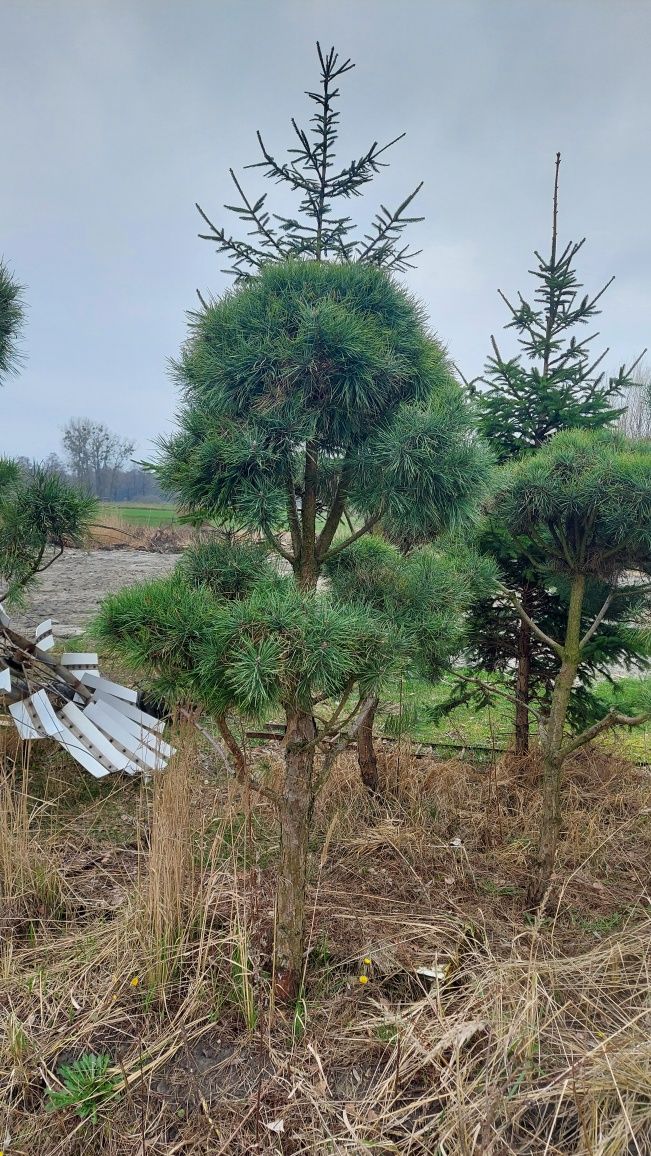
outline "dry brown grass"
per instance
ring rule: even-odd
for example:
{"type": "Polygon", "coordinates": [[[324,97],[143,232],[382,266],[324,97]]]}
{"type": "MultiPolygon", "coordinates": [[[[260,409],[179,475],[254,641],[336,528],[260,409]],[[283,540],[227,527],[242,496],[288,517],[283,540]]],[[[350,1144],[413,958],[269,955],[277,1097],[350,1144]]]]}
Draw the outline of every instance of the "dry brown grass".
{"type": "Polygon", "coordinates": [[[111,549],[128,548],[155,552],[172,553],[186,549],[192,540],[193,532],[191,527],[179,523],[150,526],[129,521],[112,512],[102,512],[97,522],[92,527],[88,545],[92,549],[111,549]]]}
{"type": "MultiPolygon", "coordinates": [[[[271,1004],[269,966],[273,933],[273,867],[278,839],[268,805],[256,803],[248,817],[236,789],[206,753],[181,743],[183,755],[155,785],[130,789],[139,866],[125,901],[99,918],[93,903],[27,937],[18,930],[5,938],[1,960],[0,1135],[8,1128],[16,1156],[128,1156],[215,1153],[403,1153],[421,1156],[608,1156],[651,1152],[651,921],[648,915],[649,777],[594,751],[573,761],[566,776],[567,824],[551,901],[544,917],[529,923],[523,914],[526,850],[537,833],[536,760],[523,767],[504,761],[489,773],[464,763],[412,758],[408,749],[385,756],[385,803],[371,803],[361,790],[353,757],[343,758],[319,803],[312,884],[310,947],[303,1003],[285,1012],[271,1004]],[[97,1124],[80,1122],[73,1111],[47,1113],[47,1085],[58,1086],[57,1068],[87,1052],[110,1054],[114,1098],[99,1104],[97,1124]]],[[[278,752],[260,752],[266,775],[274,779],[278,752]]],[[[88,805],[96,825],[98,801],[88,805]]]]}
{"type": "Polygon", "coordinates": [[[12,743],[8,751],[0,752],[0,938],[9,937],[16,928],[38,921],[55,918],[65,910],[65,885],[48,840],[40,835],[40,814],[47,806],[29,798],[29,765],[26,756],[29,749],[27,744],[12,743]]]}

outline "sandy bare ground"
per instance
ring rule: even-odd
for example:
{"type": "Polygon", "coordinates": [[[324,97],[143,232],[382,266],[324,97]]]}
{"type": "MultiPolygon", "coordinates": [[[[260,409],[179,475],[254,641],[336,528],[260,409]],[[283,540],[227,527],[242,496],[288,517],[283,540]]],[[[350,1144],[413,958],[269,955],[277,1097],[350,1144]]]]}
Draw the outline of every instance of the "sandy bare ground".
{"type": "MultiPolygon", "coordinates": [[[[104,596],[125,586],[165,575],[173,569],[180,555],[168,553],[153,553],[130,549],[89,551],[69,549],[43,573],[28,595],[26,611],[12,613],[12,623],[22,630],[31,629],[45,619],[51,618],[57,634],[66,635],[65,626],[83,627],[93,618],[104,596]]],[[[76,631],[70,630],[69,634],[74,635],[76,631]]]]}

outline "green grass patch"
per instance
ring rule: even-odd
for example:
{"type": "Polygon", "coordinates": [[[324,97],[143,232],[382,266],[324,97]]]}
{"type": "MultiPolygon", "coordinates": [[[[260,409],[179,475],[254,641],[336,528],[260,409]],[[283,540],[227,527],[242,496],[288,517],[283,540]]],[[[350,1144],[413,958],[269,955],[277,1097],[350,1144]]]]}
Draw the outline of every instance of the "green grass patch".
{"type": "MultiPolygon", "coordinates": [[[[506,698],[496,695],[492,706],[481,710],[472,705],[459,707],[441,721],[433,722],[430,716],[433,709],[450,697],[455,682],[449,674],[435,686],[416,679],[405,679],[391,688],[383,703],[383,715],[378,724],[386,736],[395,737],[400,733],[414,741],[476,747],[488,747],[497,750],[508,748],[512,743],[514,727],[514,705],[506,698]]],[[[628,715],[640,714],[651,699],[651,678],[622,678],[613,686],[606,682],[599,683],[594,690],[607,709],[614,708],[628,715]]],[[[619,728],[603,737],[602,742],[626,757],[643,762],[651,762],[651,723],[633,728],[619,728]]],[[[482,681],[503,691],[508,689],[501,680],[484,674],[482,681]]]]}
{"type": "Polygon", "coordinates": [[[178,522],[178,512],[173,504],[161,504],[141,505],[129,503],[101,503],[101,514],[119,518],[130,524],[153,527],[172,524],[178,522]]]}

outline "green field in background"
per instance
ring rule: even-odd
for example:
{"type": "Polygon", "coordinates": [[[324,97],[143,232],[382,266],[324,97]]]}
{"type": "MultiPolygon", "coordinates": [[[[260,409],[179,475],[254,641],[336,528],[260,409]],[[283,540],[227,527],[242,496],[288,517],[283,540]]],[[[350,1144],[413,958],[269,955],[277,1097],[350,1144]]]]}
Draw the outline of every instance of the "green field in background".
{"type": "Polygon", "coordinates": [[[171,504],[150,504],[152,505],[129,503],[101,503],[101,512],[106,515],[119,518],[128,523],[139,525],[154,526],[171,524],[178,520],[176,508],[171,504]]]}

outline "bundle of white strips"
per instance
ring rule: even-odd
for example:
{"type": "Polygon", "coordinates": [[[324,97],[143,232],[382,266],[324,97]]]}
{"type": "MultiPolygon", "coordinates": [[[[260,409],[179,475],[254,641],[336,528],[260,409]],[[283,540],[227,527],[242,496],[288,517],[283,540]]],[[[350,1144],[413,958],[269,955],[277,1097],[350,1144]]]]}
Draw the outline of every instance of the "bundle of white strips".
{"type": "MultiPolygon", "coordinates": [[[[21,739],[28,740],[51,738],[65,748],[74,760],[97,779],[114,772],[149,774],[164,768],[175,751],[162,737],[164,722],[137,708],[137,691],[102,678],[99,674],[97,653],[64,653],[58,661],[91,692],[90,700],[78,695],[60,710],[56,710],[44,688],[8,707],[21,739]]],[[[35,639],[37,649],[45,652],[53,647],[52,621],[48,619],[36,628],[35,639]]],[[[11,671],[8,667],[0,670],[0,695],[11,692],[11,671]]],[[[9,626],[9,618],[0,603],[0,624],[9,626]]]]}

